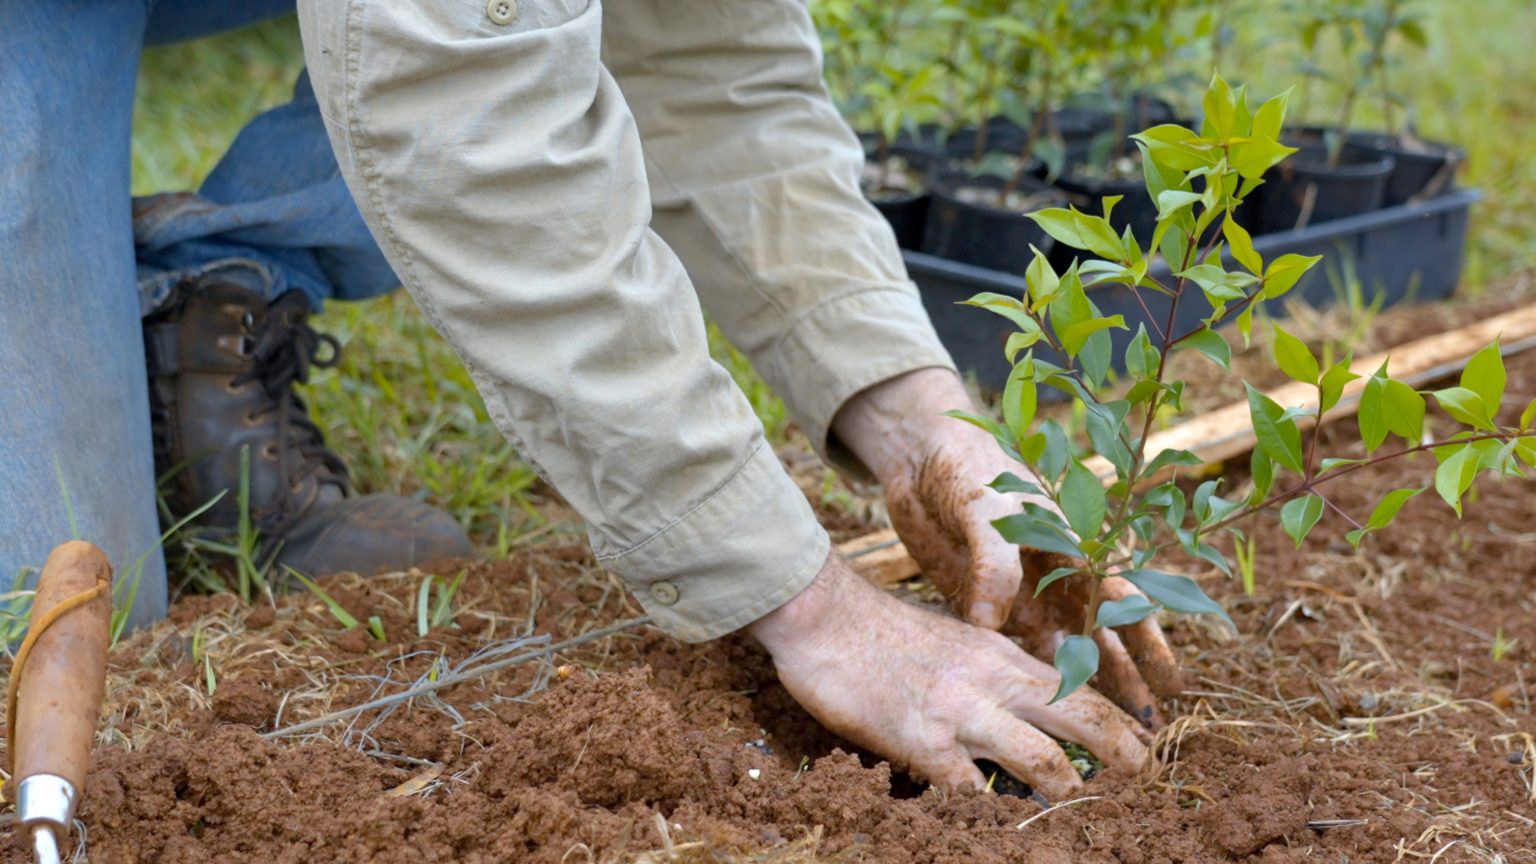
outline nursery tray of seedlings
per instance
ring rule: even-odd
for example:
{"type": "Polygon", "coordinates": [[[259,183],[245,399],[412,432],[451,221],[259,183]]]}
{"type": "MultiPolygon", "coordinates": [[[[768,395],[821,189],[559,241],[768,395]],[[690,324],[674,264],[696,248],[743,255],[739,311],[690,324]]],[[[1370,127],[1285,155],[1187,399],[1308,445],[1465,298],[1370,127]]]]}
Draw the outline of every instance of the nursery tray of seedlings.
{"type": "MultiPolygon", "coordinates": [[[[1307,274],[1285,298],[1299,298],[1312,306],[1324,306],[1355,294],[1368,304],[1380,297],[1383,308],[1405,302],[1442,299],[1453,293],[1461,274],[1471,205],[1482,197],[1477,189],[1456,188],[1429,200],[1404,204],[1289,231],[1264,234],[1254,238],[1255,249],[1267,259],[1290,253],[1325,256],[1323,264],[1307,274]]],[[[981,291],[1022,297],[1027,289],[1023,275],[987,269],[909,250],[903,252],[910,275],[917,285],[940,337],[963,372],[973,374],[984,389],[1000,391],[1010,370],[1003,351],[1008,335],[1016,330],[1004,319],[958,304],[981,291]]],[[[1117,284],[1094,287],[1089,294],[1105,315],[1123,315],[1130,329],[1113,331],[1116,361],[1146,315],[1129,290],[1117,284]]],[[[1184,293],[1178,312],[1180,330],[1193,327],[1212,310],[1198,288],[1184,293]]],[[[1169,299],[1152,291],[1142,291],[1142,298],[1160,326],[1167,313],[1169,299]]],[[[1149,275],[1168,284],[1171,278],[1167,262],[1157,261],[1149,275]]],[[[1267,303],[1270,314],[1283,314],[1282,299],[1267,303]]]]}

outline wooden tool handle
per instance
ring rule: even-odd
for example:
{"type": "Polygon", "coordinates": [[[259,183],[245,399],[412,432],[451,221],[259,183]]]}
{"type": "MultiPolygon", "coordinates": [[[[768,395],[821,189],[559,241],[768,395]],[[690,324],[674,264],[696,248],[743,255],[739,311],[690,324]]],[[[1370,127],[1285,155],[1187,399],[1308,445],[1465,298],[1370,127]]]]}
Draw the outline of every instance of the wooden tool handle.
{"type": "Polygon", "coordinates": [[[91,543],[73,541],[60,545],[50,554],[38,581],[31,616],[32,629],[45,625],[26,654],[11,707],[11,760],[14,784],[36,774],[55,774],[69,781],[78,792],[83,790],[100,707],[105,691],[106,662],[110,638],[111,602],[111,567],[105,555],[91,543]],[[79,606],[60,613],[48,624],[49,613],[61,604],[94,590],[95,595],[79,606]]]}

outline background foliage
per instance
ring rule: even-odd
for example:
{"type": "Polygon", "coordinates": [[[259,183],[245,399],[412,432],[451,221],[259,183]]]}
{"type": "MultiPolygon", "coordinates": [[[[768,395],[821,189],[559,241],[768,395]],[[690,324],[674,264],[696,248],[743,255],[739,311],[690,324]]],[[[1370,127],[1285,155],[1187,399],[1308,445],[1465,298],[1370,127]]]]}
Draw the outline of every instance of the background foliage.
{"type": "MultiPolygon", "coordinates": [[[[335,304],[322,324],[342,336],[349,348],[344,366],[320,377],[312,389],[315,412],[365,489],[419,493],[452,509],[491,553],[522,537],[572,528],[545,524],[536,483],[494,431],[456,358],[421,319],[407,296],[399,294],[364,304],[335,304]]],[[[1470,158],[1462,180],[1487,192],[1487,199],[1475,209],[1464,291],[1474,292],[1506,274],[1536,268],[1536,236],[1528,228],[1536,197],[1536,164],[1524,156],[1528,120],[1536,115],[1536,54],[1525,44],[1536,29],[1536,7],[1521,0],[1489,0],[1474,7],[1436,0],[1422,4],[1427,48],[1411,50],[1393,71],[1394,88],[1413,106],[1421,135],[1465,146],[1470,158]]],[[[195,188],[245,121],[262,109],[285,102],[302,62],[296,26],[290,18],[215,38],[147,50],[140,77],[134,136],[134,190],[136,194],[195,188]]],[[[1340,61],[1323,50],[1308,62],[1297,15],[1282,3],[1224,0],[1219,44],[1204,40],[1187,48],[1196,99],[1209,73],[1209,55],[1219,48],[1221,71],[1262,97],[1297,82],[1304,61],[1326,70],[1340,61]]],[[[775,441],[787,435],[785,412],[740,356],[716,337],[715,354],[746,388],[775,441]]],[[[1291,114],[1328,120],[1337,108],[1337,89],[1320,85],[1291,114]]],[[[944,22],[924,10],[941,4],[909,2],[900,30],[941,29],[944,22]]],[[[1358,111],[1358,126],[1375,126],[1387,109],[1370,99],[1358,111]]],[[[815,0],[813,7],[824,22],[841,0],[815,0]]],[[[846,103],[851,85],[834,79],[846,103]]]]}

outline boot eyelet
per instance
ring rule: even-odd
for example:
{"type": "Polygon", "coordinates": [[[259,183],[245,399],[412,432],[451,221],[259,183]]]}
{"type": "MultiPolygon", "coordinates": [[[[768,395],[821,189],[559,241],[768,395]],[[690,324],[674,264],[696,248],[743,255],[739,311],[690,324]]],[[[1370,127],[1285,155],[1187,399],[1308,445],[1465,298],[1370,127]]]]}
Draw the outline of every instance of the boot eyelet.
{"type": "Polygon", "coordinates": [[[257,412],[253,411],[247,411],[244,418],[245,425],[250,426],[255,426],[259,424],[261,419],[257,412]]]}
{"type": "Polygon", "coordinates": [[[278,456],[278,449],[276,445],[271,442],[263,446],[261,453],[262,458],[272,461],[276,461],[278,456]]]}
{"type": "Polygon", "coordinates": [[[236,384],[232,381],[226,383],[225,388],[226,392],[231,395],[240,395],[245,392],[247,385],[245,384],[236,384]]]}

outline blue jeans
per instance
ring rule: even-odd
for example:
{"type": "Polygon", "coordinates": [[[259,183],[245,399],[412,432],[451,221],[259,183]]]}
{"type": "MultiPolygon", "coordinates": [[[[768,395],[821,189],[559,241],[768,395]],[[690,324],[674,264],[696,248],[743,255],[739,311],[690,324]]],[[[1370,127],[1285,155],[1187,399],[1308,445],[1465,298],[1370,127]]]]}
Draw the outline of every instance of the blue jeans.
{"type": "Polygon", "coordinates": [[[106,551],[119,577],[140,580],[130,624],[143,626],[165,615],[166,572],[160,549],[141,316],[153,310],[177,281],[190,275],[221,272],[273,298],[293,288],[305,292],[317,309],[326,298],[360,299],[384,293],[399,285],[343,185],[306,77],[299,78],[293,101],[251,121],[198,192],[130,200],[130,144],[134,86],[144,44],[196,37],[292,12],[294,0],[24,0],[0,5],[0,381],[0,591],[16,573],[41,566],[50,549],[76,532],[106,551]]]}

